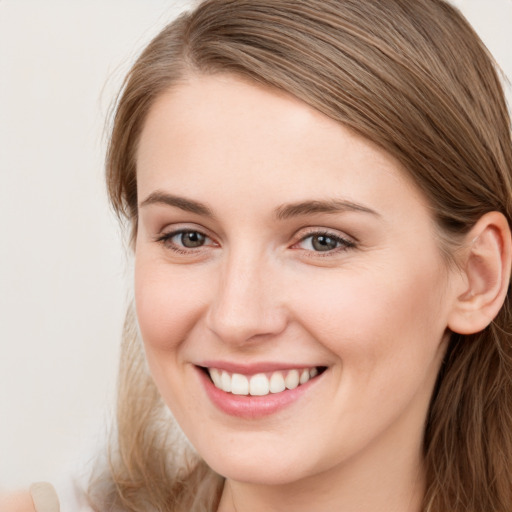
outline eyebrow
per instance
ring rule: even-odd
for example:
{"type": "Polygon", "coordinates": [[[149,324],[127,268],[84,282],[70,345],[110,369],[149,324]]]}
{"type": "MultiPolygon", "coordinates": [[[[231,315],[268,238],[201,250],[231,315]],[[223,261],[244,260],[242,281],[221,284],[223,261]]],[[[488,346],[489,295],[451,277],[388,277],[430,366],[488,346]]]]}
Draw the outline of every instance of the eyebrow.
{"type": "MultiPolygon", "coordinates": [[[[312,200],[280,205],[273,211],[277,220],[286,220],[290,218],[320,213],[334,214],[349,211],[361,212],[370,214],[380,216],[377,212],[363,205],[355,203],[350,201],[333,199],[334,200],[312,200]]],[[[154,204],[161,204],[175,207],[188,212],[211,218],[215,217],[211,209],[203,203],[198,201],[160,191],[155,191],[148,196],[145,200],[140,203],[140,208],[154,204]]]]}
{"type": "Polygon", "coordinates": [[[285,220],[293,217],[309,215],[319,213],[324,213],[331,214],[340,213],[348,211],[355,211],[380,216],[380,214],[373,210],[365,206],[350,201],[333,199],[335,200],[331,200],[321,201],[317,200],[300,202],[282,205],[275,210],[275,215],[278,220],[285,220]]]}
{"type": "Polygon", "coordinates": [[[139,207],[143,207],[154,204],[161,204],[176,207],[185,211],[212,218],[214,217],[213,213],[209,207],[202,203],[197,201],[159,191],[155,191],[148,196],[145,200],[140,203],[139,207]]]}

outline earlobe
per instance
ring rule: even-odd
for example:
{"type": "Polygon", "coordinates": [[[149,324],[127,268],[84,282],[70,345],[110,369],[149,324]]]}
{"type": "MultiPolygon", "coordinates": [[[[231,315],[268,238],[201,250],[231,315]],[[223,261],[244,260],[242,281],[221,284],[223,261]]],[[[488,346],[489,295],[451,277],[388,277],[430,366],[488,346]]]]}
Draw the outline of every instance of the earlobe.
{"type": "Polygon", "coordinates": [[[465,335],[479,332],[489,325],[498,313],[503,304],[507,293],[510,277],[512,250],[511,232],[506,218],[500,212],[490,212],[481,217],[466,237],[466,249],[463,258],[459,263],[463,274],[453,308],[450,315],[448,327],[454,332],[465,335]]]}

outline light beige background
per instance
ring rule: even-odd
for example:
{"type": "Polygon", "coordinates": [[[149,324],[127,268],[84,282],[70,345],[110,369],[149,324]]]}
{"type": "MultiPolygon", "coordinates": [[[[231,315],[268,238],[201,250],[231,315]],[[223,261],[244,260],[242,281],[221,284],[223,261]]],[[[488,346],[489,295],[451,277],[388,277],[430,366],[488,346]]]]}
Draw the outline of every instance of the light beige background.
{"type": "MultiPolygon", "coordinates": [[[[118,227],[109,210],[103,185],[103,128],[108,109],[128,67],[145,43],[186,4],[188,0],[0,0],[0,489],[17,487],[35,480],[50,480],[91,456],[103,435],[111,412],[121,325],[130,279],[118,227]]],[[[508,75],[512,78],[512,0],[456,0],[457,4],[468,16],[508,75]]]]}

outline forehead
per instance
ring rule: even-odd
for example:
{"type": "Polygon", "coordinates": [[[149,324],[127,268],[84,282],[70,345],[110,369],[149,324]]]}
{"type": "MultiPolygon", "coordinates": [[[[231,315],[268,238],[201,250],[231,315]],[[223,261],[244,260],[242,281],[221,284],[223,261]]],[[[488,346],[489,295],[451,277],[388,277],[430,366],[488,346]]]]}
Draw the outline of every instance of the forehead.
{"type": "Polygon", "coordinates": [[[204,200],[212,197],[212,190],[219,196],[240,196],[244,189],[263,193],[267,199],[298,201],[309,195],[318,197],[340,194],[344,199],[377,200],[381,203],[394,203],[399,195],[405,195],[414,201],[424,204],[424,199],[395,159],[372,143],[290,95],[230,75],[194,76],[159,97],[148,114],[138,149],[137,160],[139,197],[147,196],[156,189],[175,190],[186,193],[192,190],[204,200]]]}

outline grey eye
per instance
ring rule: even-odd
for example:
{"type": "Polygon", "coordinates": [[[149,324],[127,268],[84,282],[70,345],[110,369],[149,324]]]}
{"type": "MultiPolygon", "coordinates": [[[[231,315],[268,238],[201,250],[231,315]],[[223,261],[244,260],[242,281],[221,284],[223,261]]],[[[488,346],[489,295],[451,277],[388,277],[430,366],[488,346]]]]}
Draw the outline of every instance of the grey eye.
{"type": "Polygon", "coordinates": [[[179,244],[187,248],[195,248],[200,247],[204,245],[206,241],[206,236],[199,232],[195,231],[184,231],[174,236],[179,240],[179,244]]]}
{"type": "Polygon", "coordinates": [[[302,249],[304,249],[313,253],[321,253],[338,252],[339,250],[343,250],[355,247],[355,243],[350,240],[337,235],[326,232],[319,232],[315,233],[312,233],[304,237],[297,245],[302,249]]]}
{"type": "Polygon", "coordinates": [[[339,240],[335,238],[325,235],[312,235],[311,238],[311,244],[312,248],[316,251],[328,251],[336,249],[339,245],[339,240]]]}

